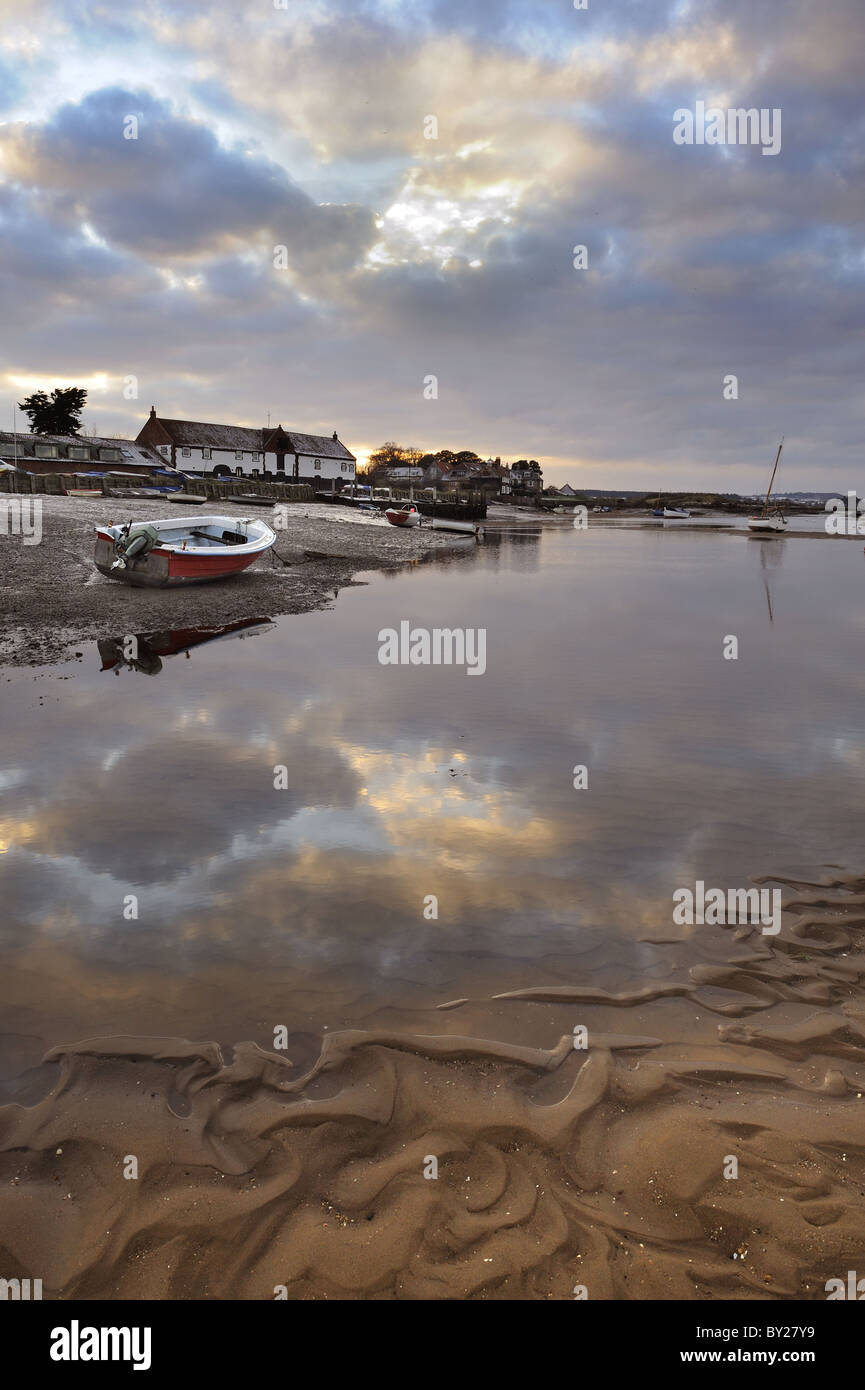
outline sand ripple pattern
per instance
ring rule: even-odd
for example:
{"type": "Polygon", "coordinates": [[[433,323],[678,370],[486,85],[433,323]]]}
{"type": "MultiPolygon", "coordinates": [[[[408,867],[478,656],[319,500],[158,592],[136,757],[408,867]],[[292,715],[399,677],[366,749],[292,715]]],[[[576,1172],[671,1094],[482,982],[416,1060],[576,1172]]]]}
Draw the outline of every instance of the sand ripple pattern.
{"type": "Polygon", "coordinates": [[[315,1063],[301,1075],[290,1060],[247,1041],[225,1054],[214,1044],[138,1038],[99,1039],[53,1050],[56,1078],[44,1100],[0,1107],[0,1273],[43,1278],[45,1297],[271,1299],[282,1285],[290,1298],[571,1298],[584,1285],[590,1298],[825,1298],[824,1283],[865,1261],[865,879],[786,884],[784,928],[777,938],[731,933],[729,964],[693,966],[679,978],[620,991],[537,982],[498,998],[498,1008],[542,1020],[552,1047],[521,1045],[475,1033],[471,1001],[444,1001],[425,1032],[342,1031],[326,1035],[315,1063]],[[572,1029],[574,1021],[589,1025],[590,1047],[575,1050],[572,1029]],[[138,1159],[138,1180],[122,1177],[128,1155],[138,1159]],[[738,1158],[739,1178],[723,1177],[729,1155],[738,1158]],[[429,1155],[438,1159],[438,1178],[423,1176],[429,1155]]]}

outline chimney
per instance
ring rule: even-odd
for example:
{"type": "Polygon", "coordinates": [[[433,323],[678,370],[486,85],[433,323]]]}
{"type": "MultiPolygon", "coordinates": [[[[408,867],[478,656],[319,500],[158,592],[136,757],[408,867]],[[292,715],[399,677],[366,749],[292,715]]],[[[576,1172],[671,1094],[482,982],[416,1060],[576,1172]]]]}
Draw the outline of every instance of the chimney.
{"type": "Polygon", "coordinates": [[[337,433],[338,432],[334,431],[332,437],[333,441],[337,441],[338,443],[338,438],[337,433]]]}
{"type": "Polygon", "coordinates": [[[150,412],[150,419],[156,419],[156,414],[155,407],[151,405],[150,412]]]}

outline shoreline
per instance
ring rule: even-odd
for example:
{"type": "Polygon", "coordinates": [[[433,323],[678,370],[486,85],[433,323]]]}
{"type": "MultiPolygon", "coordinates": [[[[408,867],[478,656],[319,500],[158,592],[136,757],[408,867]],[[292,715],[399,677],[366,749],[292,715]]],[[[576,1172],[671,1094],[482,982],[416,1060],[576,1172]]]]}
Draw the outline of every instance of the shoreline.
{"type": "MultiPolygon", "coordinates": [[[[395,568],[465,551],[474,539],[423,528],[404,530],[346,508],[307,502],[288,504],[287,526],[277,531],[276,546],[247,571],[229,580],[168,590],[135,588],[99,575],[93,563],[94,528],[97,524],[120,520],[130,504],[117,499],[42,495],[42,541],[27,546],[18,535],[0,534],[0,580],[4,593],[5,624],[0,639],[0,662],[12,666],[54,665],[77,655],[76,646],[99,639],[184,628],[214,627],[264,615],[270,618],[313,611],[326,606],[361,573],[395,568]]],[[[637,511],[590,517],[590,527],[644,530],[708,531],[764,541],[791,539],[851,540],[859,537],[792,529],[781,535],[750,533],[721,514],[665,523],[637,511]]],[[[492,532],[542,526],[557,530],[573,525],[569,516],[509,509],[490,513],[485,526],[492,532]]],[[[135,517],[145,520],[164,517],[170,504],[159,498],[134,500],[135,517]]]]}
{"type": "MultiPolygon", "coordinates": [[[[99,575],[93,563],[94,526],[122,519],[131,504],[109,498],[84,499],[45,495],[42,501],[42,542],[25,546],[20,536],[0,536],[0,579],[4,594],[4,629],[0,639],[0,662],[10,666],[53,665],[76,655],[75,646],[102,638],[183,627],[211,627],[267,613],[269,618],[321,609],[361,572],[398,567],[466,547],[467,540],[449,533],[413,529],[409,532],[375,519],[361,521],[345,510],[314,503],[289,504],[287,527],[278,531],[273,552],[281,563],[266,555],[248,570],[232,579],[170,590],[135,588],[99,575]]],[[[163,518],[171,509],[164,499],[135,499],[134,516],[143,520],[163,518]]],[[[240,518],[241,507],[226,509],[240,518]]]]}

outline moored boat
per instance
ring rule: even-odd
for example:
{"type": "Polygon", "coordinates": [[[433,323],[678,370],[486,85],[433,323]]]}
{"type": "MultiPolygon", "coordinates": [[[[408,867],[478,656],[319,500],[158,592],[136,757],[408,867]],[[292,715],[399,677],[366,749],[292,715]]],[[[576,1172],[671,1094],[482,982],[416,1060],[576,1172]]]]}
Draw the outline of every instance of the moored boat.
{"type": "Polygon", "coordinates": [[[777,514],[757,517],[748,518],[748,530],[755,532],[783,532],[787,525],[787,520],[779,511],[777,514]]]}
{"type": "Polygon", "coordinates": [[[384,514],[390,524],[403,527],[416,526],[420,525],[422,515],[414,504],[406,503],[403,507],[387,509],[384,514]]]}
{"type": "Polygon", "coordinates": [[[683,509],[665,507],[663,510],[663,519],[686,519],[690,517],[690,512],[683,509]]]}
{"type": "Polygon", "coordinates": [[[275,544],[276,536],[269,526],[257,519],[206,514],[196,516],[98,526],[94,560],[97,569],[104,575],[135,586],[171,587],[232,577],[246,569],[275,544]]]}
{"type": "Polygon", "coordinates": [[[272,508],[277,504],[278,498],[262,494],[252,493],[239,494],[228,497],[224,500],[241,505],[268,507],[272,508]]]}
{"type": "Polygon", "coordinates": [[[129,499],[156,499],[163,498],[167,501],[174,501],[179,490],[160,486],[148,487],[144,486],[127,488],[117,487],[108,488],[107,495],[120,500],[129,499]]]}
{"type": "Polygon", "coordinates": [[[749,531],[762,532],[783,532],[787,524],[786,518],[778,507],[770,511],[771,494],[781,454],[784,440],[782,436],[777,452],[762,510],[759,516],[749,517],[747,523],[749,531]]]}
{"type": "Polygon", "coordinates": [[[434,518],[430,520],[429,525],[433,529],[475,535],[477,535],[479,530],[478,525],[472,522],[466,522],[444,518],[434,518]]]}
{"type": "Polygon", "coordinates": [[[69,496],[88,498],[100,496],[99,497],[103,496],[103,491],[101,487],[95,488],[75,487],[65,488],[64,495],[69,496]]]}

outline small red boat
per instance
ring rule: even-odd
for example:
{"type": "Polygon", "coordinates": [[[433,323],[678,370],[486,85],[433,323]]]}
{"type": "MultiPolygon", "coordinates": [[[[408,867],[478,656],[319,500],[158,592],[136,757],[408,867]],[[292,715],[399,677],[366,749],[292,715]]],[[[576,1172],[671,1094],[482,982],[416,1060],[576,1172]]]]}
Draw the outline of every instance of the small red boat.
{"type": "Polygon", "coordinates": [[[241,572],[275,544],[276,535],[267,524],[258,519],[199,514],[194,516],[97,527],[94,562],[100,573],[134,586],[169,587],[228,578],[241,572]]]}
{"type": "Polygon", "coordinates": [[[386,509],[385,514],[388,521],[393,525],[405,527],[421,525],[421,514],[415,505],[408,503],[398,509],[386,509]]]}

